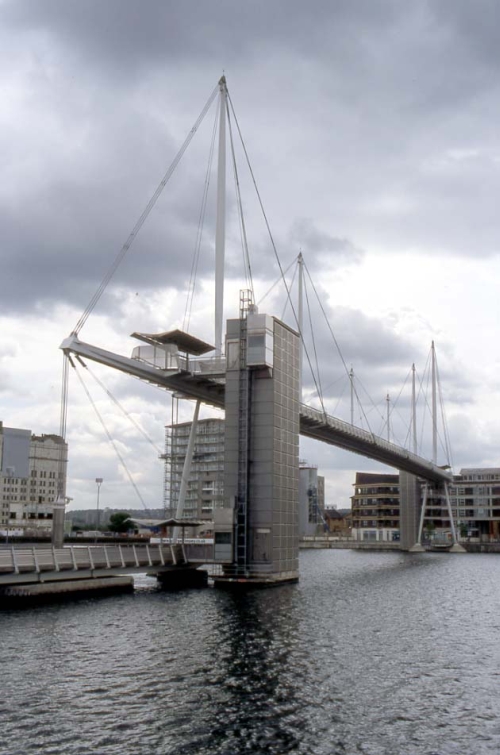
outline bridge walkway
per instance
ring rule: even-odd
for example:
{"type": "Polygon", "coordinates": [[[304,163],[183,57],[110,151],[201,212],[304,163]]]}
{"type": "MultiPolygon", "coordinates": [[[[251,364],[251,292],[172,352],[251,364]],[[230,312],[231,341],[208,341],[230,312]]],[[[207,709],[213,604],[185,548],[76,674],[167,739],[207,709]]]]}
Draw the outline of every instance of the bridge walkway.
{"type": "Polygon", "coordinates": [[[370,432],[315,409],[305,404],[300,404],[300,434],[367,457],[438,484],[446,482],[452,482],[453,476],[448,469],[442,468],[402,447],[401,447],[370,432]]]}
{"type": "Polygon", "coordinates": [[[0,587],[18,584],[67,580],[94,579],[102,577],[137,573],[152,572],[158,573],[183,565],[210,563],[213,558],[213,548],[195,549],[181,544],[173,545],[135,545],[127,546],[121,545],[78,545],[59,548],[35,547],[14,547],[0,549],[0,587]]]}
{"type": "MultiPolygon", "coordinates": [[[[199,361],[192,359],[184,365],[185,369],[162,369],[140,359],[130,358],[110,352],[80,341],[74,333],[60,344],[66,354],[71,353],[108,366],[189,398],[198,399],[207,404],[225,409],[225,382],[220,357],[213,360],[205,358],[199,361]],[[214,372],[210,372],[212,360],[214,372]]],[[[300,409],[300,434],[362,455],[435,483],[451,482],[453,478],[449,470],[438,467],[431,462],[365,430],[345,422],[302,403],[300,409]]]]}

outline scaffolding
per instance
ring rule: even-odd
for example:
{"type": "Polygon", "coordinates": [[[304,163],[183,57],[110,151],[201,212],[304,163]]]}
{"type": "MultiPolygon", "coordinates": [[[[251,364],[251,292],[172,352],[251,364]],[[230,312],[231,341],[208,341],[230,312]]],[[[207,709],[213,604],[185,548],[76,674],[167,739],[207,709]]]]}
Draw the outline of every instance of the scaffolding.
{"type": "MultiPolygon", "coordinates": [[[[199,420],[195,441],[195,446],[184,506],[185,516],[204,519],[212,519],[214,509],[223,505],[224,441],[224,420],[217,418],[199,420]]],[[[184,464],[192,422],[172,424],[166,428],[165,439],[164,507],[167,513],[176,510],[180,489],[184,464]]]]}

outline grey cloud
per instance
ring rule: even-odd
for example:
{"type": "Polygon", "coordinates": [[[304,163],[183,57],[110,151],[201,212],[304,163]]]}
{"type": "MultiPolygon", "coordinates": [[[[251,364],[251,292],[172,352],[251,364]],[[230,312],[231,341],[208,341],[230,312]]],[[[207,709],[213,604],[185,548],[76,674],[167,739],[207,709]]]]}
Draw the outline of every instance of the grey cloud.
{"type": "MultiPolygon", "coordinates": [[[[378,434],[386,434],[387,393],[390,397],[391,435],[399,444],[408,445],[411,413],[411,364],[416,363],[418,428],[427,426],[428,432],[431,425],[430,414],[431,399],[429,354],[430,342],[423,344],[406,330],[402,336],[398,331],[398,319],[396,313],[386,320],[376,317],[370,317],[360,311],[344,307],[332,307],[326,306],[327,312],[344,360],[343,364],[330,333],[321,317],[316,316],[314,330],[316,352],[309,332],[305,329],[306,346],[308,355],[304,355],[304,390],[308,401],[319,406],[317,391],[320,387],[328,411],[345,420],[350,422],[350,383],[347,371],[353,366],[356,391],[355,408],[355,422],[378,434]],[[318,357],[320,380],[316,383],[312,380],[309,360],[317,376],[316,353],[318,357]]],[[[462,412],[470,406],[471,398],[479,387],[466,370],[460,368],[455,355],[444,342],[442,352],[438,355],[440,388],[446,414],[462,412]]],[[[424,447],[430,458],[430,435],[424,447]]]]}
{"type": "MultiPolygon", "coordinates": [[[[3,3],[0,14],[11,33],[23,34],[34,61],[30,69],[30,127],[24,124],[19,144],[12,133],[4,150],[8,165],[22,177],[0,209],[4,238],[1,252],[5,275],[0,306],[4,309],[63,299],[86,304],[161,175],[158,162],[180,142],[168,131],[169,109],[182,88],[183,106],[192,113],[204,77],[193,77],[193,66],[227,58],[241,79],[244,55],[254,55],[254,75],[269,65],[269,77],[245,84],[244,122],[253,126],[256,102],[259,139],[251,137],[259,164],[265,151],[260,142],[273,133],[270,149],[298,164],[295,186],[271,153],[265,183],[277,187],[269,203],[286,247],[309,247],[314,253],[313,265],[349,263],[361,259],[360,245],[368,253],[371,244],[403,252],[416,246],[422,251],[475,255],[497,254],[500,225],[495,200],[499,190],[497,131],[489,114],[497,86],[484,73],[480,39],[492,50],[496,38],[495,5],[484,1],[472,15],[467,3],[429,7],[425,2],[403,10],[397,2],[316,2],[312,8],[298,2],[263,4],[149,2],[140,12],[135,2],[20,1],[3,3]],[[316,225],[299,205],[314,193],[319,214],[331,216],[329,224],[316,225]],[[285,64],[295,57],[304,63],[303,80],[290,90],[285,64]],[[480,141],[480,158],[459,161],[450,156],[454,150],[474,147],[480,141]],[[155,72],[179,83],[178,91],[165,94],[151,77],[155,72]],[[49,115],[42,141],[37,140],[37,115],[49,115]],[[51,118],[64,135],[64,150],[60,148],[51,118]],[[107,81],[110,74],[121,80],[124,90],[107,81]],[[318,124],[306,138],[317,108],[318,124]]],[[[137,241],[141,264],[122,268],[118,282],[154,288],[167,272],[173,285],[183,285],[188,276],[198,208],[192,187],[181,181],[174,201],[156,213],[137,241]]],[[[256,242],[255,271],[269,269],[270,250],[256,242]]],[[[209,272],[210,256],[202,257],[200,275],[209,272]]],[[[235,275],[239,265],[228,257],[228,274],[235,275]]],[[[4,46],[16,56],[21,48],[13,48],[6,33],[4,46]]]]}
{"type": "MultiPolygon", "coordinates": [[[[347,365],[354,364],[361,368],[382,369],[392,365],[407,362],[409,366],[420,355],[420,347],[405,336],[399,335],[379,317],[370,317],[361,311],[353,308],[343,307],[331,307],[327,305],[325,309],[331,328],[331,332],[318,308],[312,309],[314,337],[317,352],[325,363],[331,363],[334,359],[341,363],[334,340],[334,336],[347,365]]],[[[309,323],[303,327],[308,350],[312,355],[313,349],[309,323]]]]}
{"type": "Polygon", "coordinates": [[[472,4],[466,0],[446,0],[433,6],[433,14],[437,20],[455,33],[460,49],[467,48],[475,58],[483,63],[483,80],[487,77],[488,71],[497,77],[500,66],[500,59],[498,53],[500,45],[500,8],[496,0],[485,0],[472,4]]]}
{"type": "Polygon", "coordinates": [[[309,56],[317,49],[348,49],[353,46],[362,51],[361,37],[363,32],[381,31],[398,17],[397,4],[393,1],[374,4],[367,0],[357,3],[356,7],[344,0],[332,4],[322,0],[309,7],[296,0],[279,0],[271,6],[262,0],[250,4],[219,0],[211,4],[198,0],[186,4],[171,1],[150,0],[145,8],[139,8],[135,3],[112,0],[103,3],[93,0],[82,3],[77,0],[46,0],[42,3],[32,0],[18,0],[5,4],[3,10],[4,22],[17,29],[44,31],[54,36],[57,41],[71,50],[79,50],[90,66],[105,66],[121,76],[160,62],[208,60],[233,61],[246,55],[260,55],[270,46],[283,45],[309,56]]]}
{"type": "MultiPolygon", "coordinates": [[[[145,199],[125,195],[118,180],[112,185],[83,188],[72,185],[67,179],[48,186],[41,196],[32,196],[22,205],[0,208],[4,247],[1,256],[5,273],[0,284],[1,293],[0,308],[5,311],[26,310],[41,303],[45,306],[64,300],[83,307],[88,301],[112,263],[145,204],[145,199]]],[[[185,186],[180,193],[171,192],[164,203],[160,202],[141,232],[113,280],[113,285],[140,289],[187,285],[194,250],[199,200],[185,186]]],[[[202,277],[213,269],[213,252],[209,241],[211,220],[208,216],[204,247],[197,270],[202,277]]]]}
{"type": "Polygon", "coordinates": [[[500,462],[499,455],[500,439],[497,426],[492,422],[485,422],[460,413],[451,416],[449,420],[449,429],[452,442],[452,448],[455,471],[459,471],[459,467],[490,466],[498,466],[500,462]]]}
{"type": "MultiPolygon", "coordinates": [[[[384,265],[384,251],[435,255],[446,256],[486,257],[498,253],[500,219],[495,202],[500,190],[498,121],[499,7],[493,0],[402,3],[340,0],[254,2],[150,0],[142,4],[125,0],[8,0],[0,5],[0,65],[5,107],[0,150],[4,172],[0,202],[1,250],[0,311],[24,316],[31,308],[47,311],[62,300],[83,308],[94,292],[224,67],[283,265],[302,248],[314,278],[328,266],[339,269],[376,252],[384,265]]],[[[135,244],[98,309],[125,318],[128,298],[121,292],[147,294],[168,286],[183,288],[189,278],[206,158],[201,143],[211,127],[205,122],[205,135],[193,147],[135,244]]],[[[374,319],[356,310],[327,307],[345,359],[381,405],[387,391],[396,396],[412,362],[424,363],[426,348],[395,319],[374,319]]],[[[325,390],[332,406],[342,391],[333,381],[346,376],[327,331],[321,330],[319,308],[312,304],[316,339],[325,390]]],[[[264,283],[278,274],[271,247],[257,226],[255,209],[250,209],[248,226],[254,272],[264,283]]],[[[471,377],[453,374],[452,354],[442,363],[442,378],[455,411],[466,408],[471,377]]],[[[234,205],[229,207],[228,276],[242,275],[234,205]]],[[[210,201],[199,274],[207,280],[213,268],[213,205],[210,201]]],[[[136,383],[129,388],[117,382],[119,396],[146,399],[136,383]]],[[[473,437],[494,457],[494,434],[473,437]]],[[[154,404],[161,416],[163,395],[154,404]]],[[[319,291],[323,302],[329,303],[328,291],[319,291]]],[[[402,412],[409,400],[401,398],[402,412]]]]}
{"type": "Polygon", "coordinates": [[[11,357],[15,357],[18,353],[18,348],[15,344],[11,343],[0,343],[0,360],[11,357]]]}
{"type": "Polygon", "coordinates": [[[288,248],[303,249],[307,262],[305,263],[315,271],[324,273],[329,270],[350,264],[355,264],[361,261],[364,255],[363,251],[355,247],[350,240],[343,238],[338,238],[319,228],[311,218],[299,218],[293,222],[289,235],[288,248]]]}

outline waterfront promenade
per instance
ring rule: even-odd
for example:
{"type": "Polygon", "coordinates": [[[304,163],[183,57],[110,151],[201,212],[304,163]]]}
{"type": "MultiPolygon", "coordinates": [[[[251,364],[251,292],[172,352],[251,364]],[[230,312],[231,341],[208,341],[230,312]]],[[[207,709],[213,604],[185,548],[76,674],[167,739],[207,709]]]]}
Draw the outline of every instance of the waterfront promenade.
{"type": "MultiPolygon", "coordinates": [[[[300,549],[304,550],[311,549],[341,549],[375,551],[400,551],[400,542],[371,541],[357,541],[350,538],[341,538],[334,536],[323,535],[305,537],[300,540],[300,549]]],[[[500,541],[494,540],[488,542],[472,541],[460,541],[460,545],[469,553],[495,553],[500,554],[500,541]]],[[[424,542],[424,548],[429,551],[432,550],[431,544],[424,542]]]]}

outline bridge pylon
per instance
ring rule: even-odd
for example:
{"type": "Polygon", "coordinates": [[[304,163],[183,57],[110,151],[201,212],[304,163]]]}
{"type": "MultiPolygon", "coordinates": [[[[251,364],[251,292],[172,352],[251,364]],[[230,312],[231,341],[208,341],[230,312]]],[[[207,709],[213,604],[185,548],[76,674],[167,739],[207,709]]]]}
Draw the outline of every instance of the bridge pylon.
{"type": "Polygon", "coordinates": [[[423,482],[421,486],[421,498],[419,522],[417,535],[413,545],[407,549],[411,552],[423,552],[425,549],[422,542],[425,527],[429,534],[429,548],[436,550],[445,550],[456,553],[466,553],[465,549],[459,544],[450,500],[448,482],[438,483],[423,482]],[[441,531],[437,536],[433,535],[436,525],[436,520],[441,526],[441,531]],[[443,524],[447,523],[446,530],[443,524]]]}
{"type": "Polygon", "coordinates": [[[265,586],[298,580],[298,517],[300,388],[299,369],[299,337],[297,332],[275,318],[259,313],[253,304],[242,308],[239,320],[228,320],[226,342],[226,401],[224,479],[224,509],[214,512],[214,560],[223,564],[223,576],[214,578],[215,586],[226,587],[265,586]]]}

